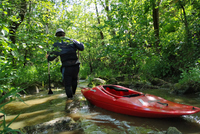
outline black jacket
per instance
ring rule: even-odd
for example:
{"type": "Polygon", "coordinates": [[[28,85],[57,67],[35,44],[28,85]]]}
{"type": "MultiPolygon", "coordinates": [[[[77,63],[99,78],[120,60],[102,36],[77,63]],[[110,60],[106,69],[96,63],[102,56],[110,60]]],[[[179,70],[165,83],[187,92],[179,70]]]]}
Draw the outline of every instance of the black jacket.
{"type": "Polygon", "coordinates": [[[62,66],[69,66],[77,64],[81,64],[80,63],[78,60],[78,58],[76,52],[78,50],[83,51],[84,49],[84,45],[81,43],[75,40],[70,39],[68,38],[64,38],[64,37],[60,39],[60,41],[55,42],[53,45],[53,49],[49,56],[48,57],[48,61],[52,61],[53,60],[57,57],[60,56],[62,64],[62,66]]]}

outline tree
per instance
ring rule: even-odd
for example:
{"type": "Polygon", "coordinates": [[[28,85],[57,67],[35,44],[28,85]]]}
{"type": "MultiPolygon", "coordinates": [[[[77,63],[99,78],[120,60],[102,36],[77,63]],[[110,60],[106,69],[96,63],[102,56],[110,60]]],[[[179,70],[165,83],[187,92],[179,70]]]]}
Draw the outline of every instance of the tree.
{"type": "MultiPolygon", "coordinates": [[[[101,25],[101,22],[99,14],[96,0],[95,1],[95,5],[97,18],[98,24],[101,25]]],[[[101,29],[100,31],[99,29],[100,33],[101,39],[104,40],[104,35],[101,29]]],[[[103,46],[105,44],[103,40],[102,43],[103,46]]]]}
{"type": "Polygon", "coordinates": [[[160,48],[159,43],[160,42],[159,35],[159,10],[160,0],[151,0],[152,4],[153,14],[153,21],[155,36],[155,40],[156,38],[155,45],[156,49],[158,53],[160,52],[160,48]]]}

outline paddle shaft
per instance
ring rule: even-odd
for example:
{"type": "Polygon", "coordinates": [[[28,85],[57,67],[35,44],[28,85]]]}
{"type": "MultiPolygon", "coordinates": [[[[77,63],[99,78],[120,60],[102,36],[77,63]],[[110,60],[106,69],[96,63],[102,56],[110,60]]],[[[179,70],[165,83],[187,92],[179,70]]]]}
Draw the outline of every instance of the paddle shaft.
{"type": "Polygon", "coordinates": [[[49,90],[48,94],[53,94],[53,91],[51,89],[51,85],[50,72],[50,64],[48,60],[48,71],[49,83],[49,90]]]}
{"type": "MultiPolygon", "coordinates": [[[[79,72],[77,75],[77,81],[79,85],[79,72]]],[[[78,61],[79,59],[79,49],[78,51],[78,61]]]]}

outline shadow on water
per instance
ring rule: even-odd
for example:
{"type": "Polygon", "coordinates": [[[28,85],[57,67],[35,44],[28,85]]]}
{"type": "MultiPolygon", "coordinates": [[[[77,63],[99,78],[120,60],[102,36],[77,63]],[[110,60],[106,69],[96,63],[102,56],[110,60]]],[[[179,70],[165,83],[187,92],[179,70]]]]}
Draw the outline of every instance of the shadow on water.
{"type": "MultiPolygon", "coordinates": [[[[180,130],[184,134],[195,134],[200,133],[200,113],[188,116],[184,116],[179,118],[166,118],[162,119],[144,118],[137,117],[125,115],[120,114],[112,112],[93,106],[91,106],[81,93],[80,88],[78,88],[76,95],[73,100],[68,100],[63,90],[54,90],[54,95],[47,95],[47,91],[25,97],[22,97],[25,103],[19,101],[10,103],[5,106],[6,117],[6,121],[9,122],[14,119],[16,115],[20,113],[20,115],[15,122],[11,124],[11,128],[21,128],[27,126],[31,126],[49,121],[61,117],[70,117],[81,126],[81,130],[79,129],[72,131],[59,132],[59,134],[70,134],[75,133],[80,134],[84,132],[89,134],[104,133],[108,134],[119,133],[132,134],[136,133],[141,134],[152,133],[160,131],[166,131],[170,126],[175,127],[180,130]]],[[[151,94],[157,95],[169,100],[178,102],[183,103],[199,106],[199,102],[198,98],[192,98],[194,99],[184,97],[174,96],[163,92],[163,90],[160,94],[158,88],[157,91],[152,90],[147,92],[151,94]]],[[[49,133],[51,133],[50,130],[45,130],[49,133]]]]}

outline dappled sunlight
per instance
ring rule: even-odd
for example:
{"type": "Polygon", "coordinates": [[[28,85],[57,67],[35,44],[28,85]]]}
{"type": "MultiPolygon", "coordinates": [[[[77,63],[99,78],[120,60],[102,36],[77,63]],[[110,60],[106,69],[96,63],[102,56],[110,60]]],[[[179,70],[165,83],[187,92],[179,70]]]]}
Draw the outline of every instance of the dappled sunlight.
{"type": "MultiPolygon", "coordinates": [[[[24,119],[31,118],[31,119],[38,115],[45,114],[51,111],[47,110],[39,110],[41,111],[37,111],[29,113],[20,114],[16,120],[17,121],[23,120],[24,119]]],[[[13,120],[17,115],[10,115],[5,117],[7,123],[8,122],[9,122],[13,120]]]]}
{"type": "Polygon", "coordinates": [[[68,116],[72,118],[72,119],[76,121],[80,119],[81,117],[82,119],[82,115],[79,113],[71,113],[73,114],[68,114],[68,116]]]}
{"type": "Polygon", "coordinates": [[[16,129],[27,126],[27,125],[25,121],[21,121],[17,122],[13,122],[10,126],[12,129],[16,129]]]}
{"type": "Polygon", "coordinates": [[[59,112],[53,113],[55,112],[52,112],[44,115],[39,115],[33,118],[30,119],[32,120],[27,120],[26,122],[28,127],[29,126],[30,126],[45,122],[53,119],[56,117],[60,116],[58,115],[62,116],[64,115],[59,112]]]}
{"type": "Polygon", "coordinates": [[[66,98],[66,95],[62,94],[56,94],[58,95],[53,95],[43,98],[35,98],[31,100],[29,100],[22,102],[14,102],[14,101],[6,105],[5,105],[4,109],[5,107],[5,113],[12,113],[16,114],[22,112],[23,109],[28,109],[35,106],[47,103],[48,102],[50,103],[47,105],[43,105],[43,108],[46,107],[51,104],[51,101],[56,101],[54,100],[59,99],[66,98]]]}
{"type": "MultiPolygon", "coordinates": [[[[64,116],[64,113],[60,112],[54,112],[56,113],[52,112],[43,110],[44,111],[38,111],[36,112],[23,114],[19,116],[19,120],[18,118],[14,123],[12,123],[10,127],[14,129],[22,128],[22,127],[35,125],[38,124],[51,120],[57,117],[61,117],[64,116]]],[[[15,116],[15,115],[7,117],[11,120],[7,120],[6,119],[6,123],[8,121],[8,122],[12,120],[15,116]]]]}
{"type": "Polygon", "coordinates": [[[93,118],[100,114],[101,113],[97,113],[99,112],[85,114],[85,113],[78,112],[76,113],[67,114],[67,116],[71,117],[72,119],[76,121],[82,119],[95,119],[93,118]]]}

